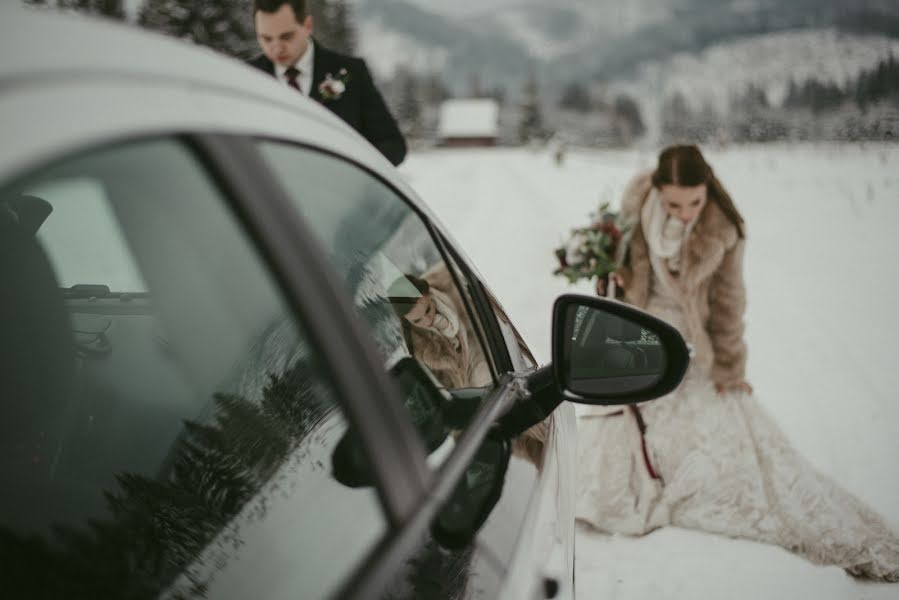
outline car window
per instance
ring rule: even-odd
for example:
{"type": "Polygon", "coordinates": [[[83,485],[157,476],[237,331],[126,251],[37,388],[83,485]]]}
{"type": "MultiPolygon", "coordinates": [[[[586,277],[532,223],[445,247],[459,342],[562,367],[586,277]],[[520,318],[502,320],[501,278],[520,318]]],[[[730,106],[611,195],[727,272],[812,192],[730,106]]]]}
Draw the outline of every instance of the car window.
{"type": "Polygon", "coordinates": [[[537,366],[536,360],[519,332],[512,323],[499,303],[491,293],[485,289],[485,292],[488,297],[490,305],[499,325],[505,344],[508,349],[513,366],[516,372],[524,372],[537,366]]]}
{"type": "Polygon", "coordinates": [[[317,598],[333,593],[387,532],[386,520],[374,488],[341,485],[332,473],[332,454],[348,428],[327,368],[211,180],[188,149],[175,140],[150,140],[94,151],[55,164],[0,189],[0,235],[18,257],[46,255],[45,269],[28,268],[4,294],[19,307],[17,314],[0,314],[2,355],[13,361],[10,378],[0,378],[0,482],[0,542],[5,560],[4,596],[104,598],[206,597],[244,599],[251,597],[317,598]],[[49,284],[31,285],[42,276],[49,284]]]}
{"type": "Polygon", "coordinates": [[[259,141],[259,147],[286,191],[319,238],[353,298],[359,313],[370,326],[387,366],[406,355],[418,359],[445,389],[484,388],[485,392],[494,385],[489,352],[485,351],[478,328],[469,312],[444,258],[424,222],[405,200],[385,184],[352,164],[309,149],[268,141],[259,141]]]}
{"type": "MultiPolygon", "coordinates": [[[[486,314],[482,311],[478,313],[474,292],[474,286],[478,285],[476,279],[465,269],[461,267],[455,255],[449,249],[449,243],[441,237],[443,246],[447,251],[447,257],[446,262],[453,271],[461,285],[461,293],[473,311],[472,320],[477,328],[479,334],[485,345],[490,346],[488,331],[489,323],[482,319],[492,319],[492,315],[486,314]]],[[[494,347],[492,352],[488,354],[494,372],[501,373],[507,370],[503,363],[503,354],[494,347]]]]}

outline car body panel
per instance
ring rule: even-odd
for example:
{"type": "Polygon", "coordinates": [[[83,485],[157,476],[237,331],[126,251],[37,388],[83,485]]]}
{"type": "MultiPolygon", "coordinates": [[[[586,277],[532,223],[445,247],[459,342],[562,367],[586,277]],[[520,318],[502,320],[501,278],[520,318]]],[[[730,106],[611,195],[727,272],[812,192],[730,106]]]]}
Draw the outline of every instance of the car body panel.
{"type": "MultiPolygon", "coordinates": [[[[212,170],[243,203],[256,202],[254,226],[259,239],[272,224],[268,209],[284,210],[285,202],[272,200],[273,194],[245,194],[245,188],[254,186],[252,168],[238,166],[242,154],[230,151],[227,136],[269,137],[318,149],[355,164],[392,186],[451,244],[475,278],[477,271],[396,169],[364,139],[327,110],[243,64],[189,44],[109,22],[18,8],[0,7],[0,51],[5,56],[18,56],[27,48],[26,58],[0,63],[0,128],[7,151],[0,161],[0,183],[72,153],[134,139],[178,136],[195,143],[217,169],[224,169],[244,183],[212,170]],[[33,44],[36,31],[54,44],[33,44]]],[[[573,538],[572,470],[574,463],[573,408],[565,404],[550,421],[549,434],[541,471],[517,462],[503,492],[504,496],[472,547],[457,555],[467,571],[451,570],[440,576],[439,585],[492,597],[503,592],[509,598],[535,594],[545,576],[567,569],[571,578],[573,538]]],[[[270,253],[287,263],[286,233],[297,230],[287,223],[270,243],[270,253]]],[[[414,510],[394,510],[397,528],[416,526],[414,510]]],[[[467,442],[474,445],[485,435],[491,421],[483,420],[467,442]]],[[[348,583],[346,589],[364,596],[367,588],[348,583]]],[[[506,394],[506,402],[525,393],[520,387],[506,394]]],[[[445,469],[434,476],[434,482],[450,479],[445,469]]],[[[282,278],[295,282],[302,275],[285,273],[282,278]]],[[[363,572],[378,561],[378,548],[363,572]]],[[[259,172],[259,180],[271,183],[268,173],[259,172]]],[[[422,500],[434,505],[436,498],[422,500]]]]}

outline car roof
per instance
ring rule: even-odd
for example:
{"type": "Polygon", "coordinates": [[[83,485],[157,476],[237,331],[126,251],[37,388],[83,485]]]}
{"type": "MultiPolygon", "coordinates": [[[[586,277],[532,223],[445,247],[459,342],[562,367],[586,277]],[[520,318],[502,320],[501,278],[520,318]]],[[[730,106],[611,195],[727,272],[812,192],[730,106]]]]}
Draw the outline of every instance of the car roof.
{"type": "MultiPolygon", "coordinates": [[[[208,103],[215,97],[230,99],[235,111],[209,111],[191,125],[188,110],[179,111],[172,101],[168,105],[171,129],[209,129],[223,132],[271,134],[345,155],[399,186],[405,187],[386,160],[349,126],[320,104],[287,88],[259,70],[210,49],[108,19],[96,18],[39,7],[26,7],[4,4],[0,8],[0,54],[8,58],[0,63],[0,97],[43,95],[58,98],[57,107],[36,105],[29,116],[9,108],[10,102],[0,104],[0,130],[4,130],[4,147],[21,149],[40,128],[55,128],[60,112],[69,111],[68,119],[85,117],[78,112],[90,108],[77,102],[77,90],[91,90],[97,113],[126,109],[111,103],[125,101],[130,114],[120,128],[142,131],[164,128],[165,117],[158,108],[148,105],[154,98],[153,90],[189,101],[190,96],[208,103]],[[282,127],[274,127],[263,115],[267,109],[276,107],[291,114],[282,127]],[[134,98],[128,103],[126,87],[133,88],[134,98]],[[74,106],[65,102],[67,95],[74,94],[74,106]],[[113,92],[104,106],[103,92],[113,92]]],[[[98,115],[87,115],[98,125],[98,115]]],[[[0,164],[0,177],[8,170],[0,164]]]]}

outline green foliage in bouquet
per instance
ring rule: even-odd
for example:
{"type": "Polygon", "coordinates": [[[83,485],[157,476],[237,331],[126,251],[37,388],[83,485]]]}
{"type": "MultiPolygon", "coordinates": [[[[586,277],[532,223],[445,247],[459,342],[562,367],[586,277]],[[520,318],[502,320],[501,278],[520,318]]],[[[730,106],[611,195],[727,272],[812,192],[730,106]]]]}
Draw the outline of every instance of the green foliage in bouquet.
{"type": "Polygon", "coordinates": [[[554,253],[560,265],[553,271],[554,275],[566,277],[571,284],[583,279],[604,278],[617,269],[621,264],[626,243],[622,244],[622,240],[628,237],[630,226],[621,222],[618,213],[610,212],[608,203],[604,203],[600,208],[598,217],[590,226],[572,229],[570,238],[561,246],[555,249],[554,253]]]}

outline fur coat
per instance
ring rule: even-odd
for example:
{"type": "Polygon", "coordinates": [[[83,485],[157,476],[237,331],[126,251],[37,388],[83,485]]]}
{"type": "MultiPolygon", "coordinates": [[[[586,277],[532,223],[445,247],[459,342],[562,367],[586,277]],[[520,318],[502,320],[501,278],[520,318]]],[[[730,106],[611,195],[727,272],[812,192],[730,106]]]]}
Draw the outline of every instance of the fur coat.
{"type": "Polygon", "coordinates": [[[482,387],[492,383],[490,368],[454,282],[445,264],[442,261],[421,275],[422,279],[428,282],[431,294],[439,298],[454,310],[459,319],[459,331],[453,341],[434,329],[408,324],[403,324],[406,329],[406,338],[412,355],[426,365],[440,383],[448,389],[482,387]]]}
{"type": "MultiPolygon", "coordinates": [[[[460,320],[457,346],[450,340],[435,330],[405,323],[407,343],[413,356],[425,364],[439,382],[448,389],[491,386],[493,380],[488,362],[458,291],[445,264],[441,261],[420,276],[429,283],[431,294],[438,296],[455,310],[460,320]]],[[[551,416],[521,434],[513,441],[512,452],[541,467],[544,448],[548,433],[551,416]]]]}
{"type": "MultiPolygon", "coordinates": [[[[679,300],[687,317],[686,330],[681,332],[695,350],[693,363],[708,374],[715,383],[727,385],[744,380],[747,351],[743,337],[746,294],[742,269],[744,242],[735,226],[713,200],[709,199],[692,231],[682,248],[680,274],[677,278],[667,271],[657,275],[666,278],[678,292],[679,300]]],[[[638,223],[634,228],[624,265],[620,272],[624,282],[625,300],[629,303],[645,309],[651,292],[653,275],[648,246],[642,227],[638,223]]],[[[652,187],[650,171],[637,176],[626,188],[621,205],[621,218],[636,222],[652,187]]]]}

